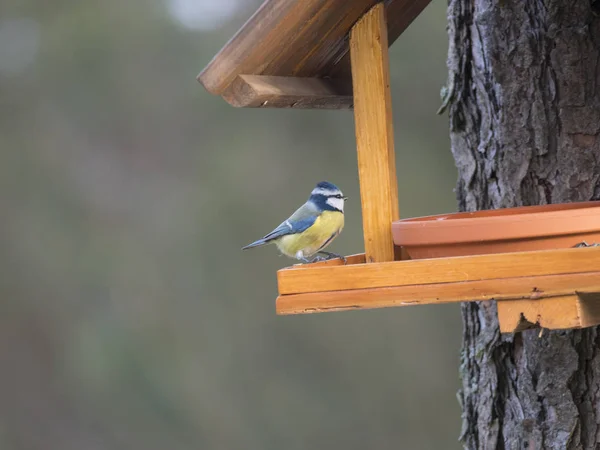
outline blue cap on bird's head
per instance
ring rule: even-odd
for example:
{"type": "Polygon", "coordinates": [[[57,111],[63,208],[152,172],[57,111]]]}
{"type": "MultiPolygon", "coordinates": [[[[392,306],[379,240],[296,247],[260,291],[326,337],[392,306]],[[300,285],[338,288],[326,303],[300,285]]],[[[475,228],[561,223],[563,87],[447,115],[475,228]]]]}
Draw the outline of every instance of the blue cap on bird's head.
{"type": "Polygon", "coordinates": [[[341,191],[337,186],[332,183],[326,181],[322,181],[317,183],[315,187],[311,193],[311,195],[322,195],[326,197],[339,196],[339,198],[343,198],[341,191]]]}
{"type": "Polygon", "coordinates": [[[343,202],[347,199],[336,185],[326,181],[323,181],[318,183],[312,191],[310,198],[314,203],[323,208],[328,209],[331,207],[336,210],[343,211],[343,202]]]}
{"type": "Polygon", "coordinates": [[[315,188],[315,189],[319,189],[333,191],[339,191],[339,188],[335,185],[327,181],[322,181],[318,183],[317,184],[315,188]]]}

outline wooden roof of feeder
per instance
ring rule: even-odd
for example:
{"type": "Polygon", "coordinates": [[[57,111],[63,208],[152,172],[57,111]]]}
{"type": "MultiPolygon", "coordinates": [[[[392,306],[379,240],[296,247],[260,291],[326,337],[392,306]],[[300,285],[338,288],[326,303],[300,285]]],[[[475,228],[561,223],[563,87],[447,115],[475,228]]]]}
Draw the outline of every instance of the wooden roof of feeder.
{"type": "MultiPolygon", "coordinates": [[[[514,241],[502,250],[476,250],[485,239],[473,238],[472,249],[457,253],[456,246],[447,245],[436,255],[415,256],[413,261],[399,251],[397,235],[399,215],[389,79],[388,48],[421,12],[431,0],[388,0],[382,3],[371,0],[267,0],[201,72],[198,79],[210,93],[221,96],[235,107],[321,108],[354,110],[365,254],[348,256],[346,265],[337,260],[288,267],[278,271],[277,314],[294,314],[407,305],[488,300],[497,300],[501,332],[512,332],[531,327],[557,329],[586,327],[600,324],[600,248],[568,248],[583,238],[600,240],[600,224],[582,234],[572,234],[545,247],[551,250],[534,250],[541,247],[531,239],[522,246],[514,241]]],[[[427,246],[434,237],[428,234],[419,238],[427,246]]],[[[455,217],[450,222],[460,226],[455,217]]]]}
{"type": "MultiPolygon", "coordinates": [[[[377,1],[373,0],[267,0],[222,49],[197,78],[210,93],[221,96],[230,104],[237,107],[277,107],[347,109],[353,107],[349,48],[349,34],[352,27],[377,1]]],[[[390,46],[431,1],[429,0],[387,0],[385,5],[390,46]]]]}

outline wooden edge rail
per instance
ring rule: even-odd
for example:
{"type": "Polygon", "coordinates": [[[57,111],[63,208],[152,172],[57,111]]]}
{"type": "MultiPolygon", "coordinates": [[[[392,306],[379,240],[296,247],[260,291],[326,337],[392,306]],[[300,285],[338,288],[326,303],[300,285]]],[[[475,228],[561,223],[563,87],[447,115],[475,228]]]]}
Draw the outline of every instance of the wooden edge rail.
{"type": "MultiPolygon", "coordinates": [[[[314,265],[310,264],[298,268],[292,267],[279,270],[277,274],[280,295],[359,290],[390,287],[413,286],[420,290],[423,285],[446,283],[501,279],[600,271],[600,247],[589,247],[510,253],[478,255],[455,257],[359,264],[314,265]]],[[[360,260],[360,256],[353,256],[354,260],[360,260]]]]}
{"type": "MultiPolygon", "coordinates": [[[[276,300],[276,312],[280,315],[301,314],[363,309],[370,309],[387,307],[473,301],[496,300],[500,303],[525,300],[534,301],[580,295],[597,296],[600,292],[600,271],[593,272],[504,278],[472,281],[462,281],[361,289],[343,290],[297,294],[281,295],[276,300]]],[[[588,310],[593,310],[588,304],[588,310]]],[[[595,311],[600,309],[596,306],[595,311]]]]}
{"type": "Polygon", "coordinates": [[[223,98],[234,107],[278,108],[315,109],[343,109],[350,110],[353,106],[352,81],[348,79],[333,80],[329,79],[255,75],[239,75],[223,94],[223,98]]]}

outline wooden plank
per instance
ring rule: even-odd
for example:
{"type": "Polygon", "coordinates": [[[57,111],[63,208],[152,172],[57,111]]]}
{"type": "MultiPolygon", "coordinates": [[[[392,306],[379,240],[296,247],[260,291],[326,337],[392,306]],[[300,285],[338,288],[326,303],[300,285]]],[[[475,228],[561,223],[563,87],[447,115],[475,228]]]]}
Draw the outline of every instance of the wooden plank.
{"type": "Polygon", "coordinates": [[[375,4],[377,0],[266,0],[256,12],[221,50],[198,76],[198,79],[209,92],[220,96],[239,74],[311,77],[326,77],[332,66],[348,51],[347,34],[354,23],[371,7],[375,4]]]}
{"type": "Polygon", "coordinates": [[[388,45],[384,5],[379,3],[366,13],[353,27],[350,34],[350,46],[354,99],[354,110],[364,237],[365,252],[367,262],[394,261],[395,252],[391,228],[392,222],[399,219],[397,186],[393,134],[391,98],[389,76],[388,45]]]}
{"type": "Polygon", "coordinates": [[[462,281],[439,284],[429,284],[322,292],[300,294],[280,295],[277,299],[276,306],[277,314],[284,315],[363,309],[370,309],[387,307],[471,301],[499,300],[499,304],[508,301],[536,300],[573,295],[580,293],[593,293],[600,292],[600,270],[595,272],[525,277],[516,277],[490,280],[462,281]]]}
{"type": "Polygon", "coordinates": [[[351,80],[329,80],[313,78],[284,77],[257,75],[239,75],[232,84],[223,94],[223,98],[234,107],[263,107],[309,109],[351,109],[353,102],[351,80]]]}
{"type": "Polygon", "coordinates": [[[511,253],[428,259],[366,264],[352,264],[329,267],[312,267],[308,265],[299,270],[292,268],[279,270],[277,274],[280,295],[301,293],[403,286],[505,278],[600,271],[600,247],[590,247],[537,251],[533,252],[511,253]]]}
{"type": "Polygon", "coordinates": [[[600,291],[592,292],[584,292],[583,287],[579,287],[574,294],[544,299],[540,301],[535,300],[505,301],[498,303],[498,314],[501,332],[516,332],[531,328],[565,329],[582,328],[600,325],[600,291]]]}
{"type": "Polygon", "coordinates": [[[498,302],[497,306],[500,329],[501,333],[512,333],[521,331],[532,328],[563,329],[582,328],[582,323],[580,319],[578,305],[580,297],[574,292],[571,294],[533,300],[511,300],[498,302]]]}

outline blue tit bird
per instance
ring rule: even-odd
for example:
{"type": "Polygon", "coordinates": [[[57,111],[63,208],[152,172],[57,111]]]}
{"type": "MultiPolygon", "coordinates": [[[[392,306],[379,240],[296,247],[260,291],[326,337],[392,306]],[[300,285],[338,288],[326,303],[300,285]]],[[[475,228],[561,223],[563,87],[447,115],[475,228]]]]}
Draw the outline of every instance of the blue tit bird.
{"type": "Polygon", "coordinates": [[[270,243],[275,243],[281,253],[291,258],[295,258],[305,263],[318,261],[331,258],[339,258],[345,261],[343,257],[337,254],[323,251],[341,232],[344,226],[344,203],[346,199],[338,187],[331,183],[324,181],[318,183],[312,191],[309,199],[286,220],[271,232],[262,238],[242,248],[247,249],[264,245],[270,243]],[[316,254],[324,254],[328,258],[323,258],[316,254]],[[317,255],[313,260],[309,259],[317,255]]]}

